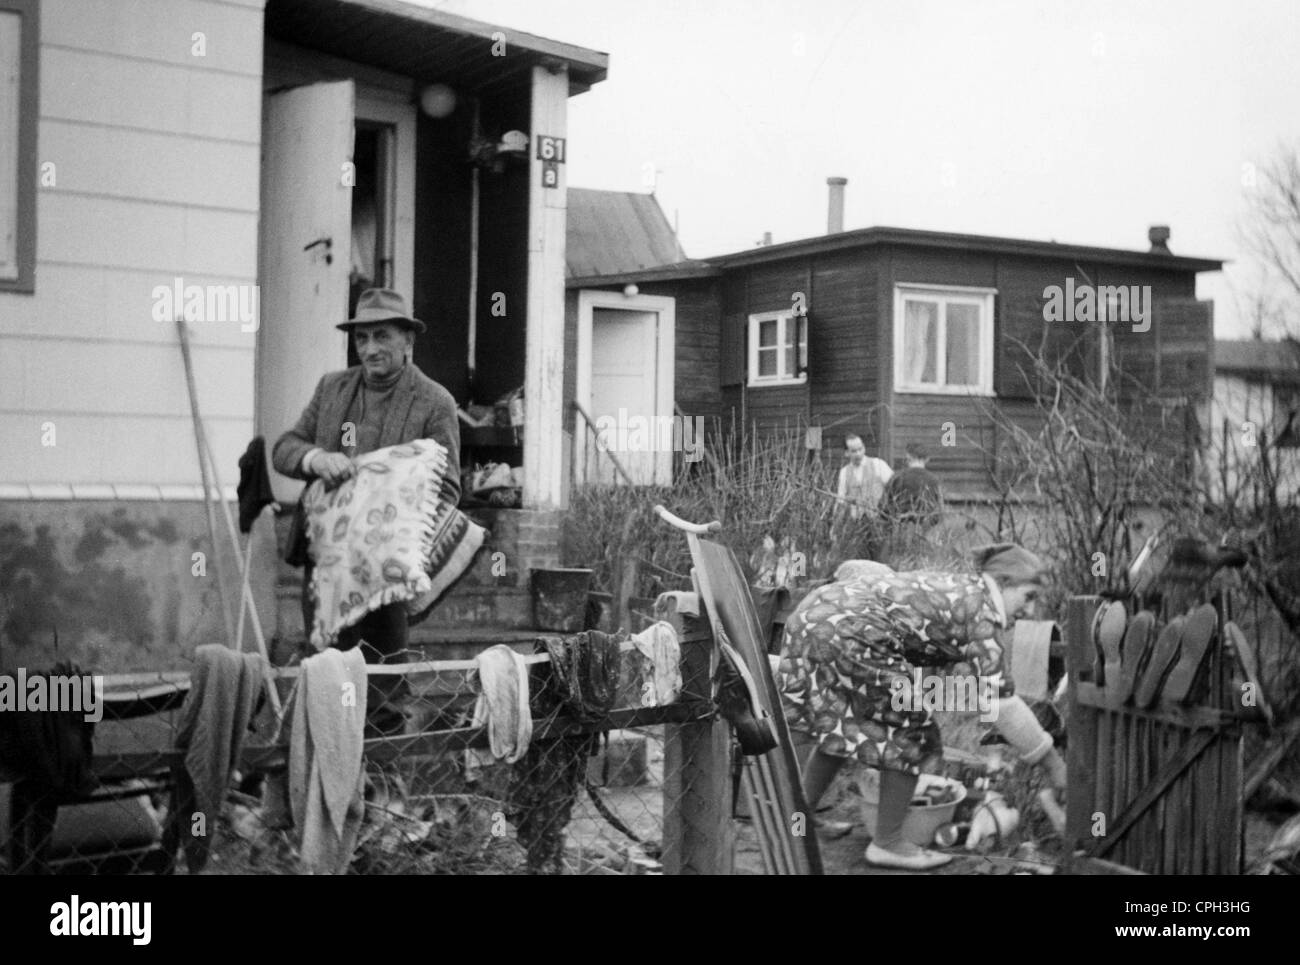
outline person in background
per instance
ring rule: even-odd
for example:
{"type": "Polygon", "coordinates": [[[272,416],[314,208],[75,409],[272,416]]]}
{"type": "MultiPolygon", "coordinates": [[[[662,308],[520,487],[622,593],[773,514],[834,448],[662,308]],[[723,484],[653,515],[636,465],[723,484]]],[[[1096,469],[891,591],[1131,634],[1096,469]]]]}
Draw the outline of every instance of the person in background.
{"type": "Polygon", "coordinates": [[[941,485],[937,476],[927,468],[928,455],[921,445],[914,443],[907,446],[907,466],[893,475],[886,485],[881,504],[881,515],[899,524],[913,524],[927,530],[939,521],[943,509],[943,501],[941,485]]]}
{"type": "Polygon", "coordinates": [[[847,515],[851,519],[857,519],[865,513],[874,515],[878,508],[885,489],[893,474],[888,464],[879,458],[866,456],[865,446],[860,436],[850,433],[845,439],[845,447],[848,463],[839,470],[836,493],[838,511],[847,515]]]}

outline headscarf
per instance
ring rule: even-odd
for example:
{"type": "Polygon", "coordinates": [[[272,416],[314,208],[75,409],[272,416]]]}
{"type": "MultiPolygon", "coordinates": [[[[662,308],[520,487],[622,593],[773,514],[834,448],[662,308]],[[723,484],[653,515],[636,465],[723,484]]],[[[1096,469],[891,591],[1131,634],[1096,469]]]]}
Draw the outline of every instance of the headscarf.
{"type": "Polygon", "coordinates": [[[1039,556],[1023,548],[1007,542],[976,548],[972,553],[973,563],[979,571],[992,577],[1002,586],[1030,583],[1042,584],[1046,582],[1048,567],[1039,556]]]}

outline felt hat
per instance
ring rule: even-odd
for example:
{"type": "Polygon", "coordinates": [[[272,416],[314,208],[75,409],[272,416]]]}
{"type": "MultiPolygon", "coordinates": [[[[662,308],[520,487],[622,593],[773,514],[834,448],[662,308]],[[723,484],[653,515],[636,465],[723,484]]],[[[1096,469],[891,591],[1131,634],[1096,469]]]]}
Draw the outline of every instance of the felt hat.
{"type": "Polygon", "coordinates": [[[1005,586],[1026,583],[1044,583],[1049,569],[1042,559],[1030,551],[1011,543],[1001,543],[977,548],[971,552],[975,567],[982,573],[986,573],[1005,586]]]}
{"type": "Polygon", "coordinates": [[[413,318],[409,313],[405,298],[395,290],[384,288],[372,288],[363,291],[358,300],[356,311],[354,317],[335,326],[339,329],[350,332],[355,325],[389,321],[397,323],[422,335],[427,330],[424,321],[413,318]]]}

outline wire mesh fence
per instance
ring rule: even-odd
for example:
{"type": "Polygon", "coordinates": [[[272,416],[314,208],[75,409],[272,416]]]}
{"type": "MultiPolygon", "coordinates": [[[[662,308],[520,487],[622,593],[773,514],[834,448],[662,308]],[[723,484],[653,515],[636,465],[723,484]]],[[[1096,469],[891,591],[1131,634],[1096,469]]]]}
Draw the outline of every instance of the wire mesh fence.
{"type": "MultiPolygon", "coordinates": [[[[716,842],[728,761],[715,747],[718,726],[708,684],[708,632],[678,635],[682,683],[671,701],[661,701],[665,672],[625,634],[540,637],[532,644],[512,644],[527,667],[527,714],[475,723],[482,686],[475,661],[429,661],[426,654],[408,654],[405,664],[369,667],[360,822],[345,870],[357,874],[661,874],[691,869],[716,842]]],[[[36,754],[3,753],[0,777],[0,870],[10,873],[217,873],[294,874],[303,870],[302,838],[284,801],[292,753],[292,705],[281,724],[264,698],[254,705],[220,803],[204,811],[194,795],[194,754],[177,749],[183,706],[193,686],[184,674],[111,678],[104,683],[102,720],[91,726],[78,715],[45,713],[33,720],[42,734],[36,754]]],[[[295,674],[292,667],[276,671],[279,694],[291,698],[295,674]]]]}

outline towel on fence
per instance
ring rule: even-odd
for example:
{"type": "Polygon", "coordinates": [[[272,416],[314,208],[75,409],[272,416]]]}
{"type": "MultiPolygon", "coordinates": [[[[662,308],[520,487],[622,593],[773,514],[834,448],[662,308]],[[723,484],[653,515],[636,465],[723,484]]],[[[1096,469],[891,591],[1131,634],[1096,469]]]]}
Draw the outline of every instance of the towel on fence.
{"type": "Polygon", "coordinates": [[[358,623],[368,612],[402,601],[414,623],[424,617],[441,594],[466,570],[483,541],[486,532],[457,509],[445,483],[456,467],[447,466],[447,449],[432,439],[420,439],[365,454],[355,459],[355,475],[336,488],[328,491],[321,480],[314,481],[302,495],[314,567],[310,589],[316,603],[310,641],[318,651],[333,645],[341,631],[358,623]]]}
{"type": "Polygon", "coordinates": [[[185,753],[185,766],[178,776],[177,819],[181,827],[189,869],[196,872],[206,864],[210,843],[233,770],[237,766],[243,742],[268,670],[264,657],[255,653],[240,653],[221,645],[202,645],[195,650],[196,669],[192,672],[190,689],[182,706],[174,746],[185,753]],[[193,818],[202,813],[203,823],[197,826],[193,818]]]}
{"type": "Polygon", "coordinates": [[[681,692],[682,680],[680,669],[680,645],[676,633],[670,624],[660,621],[632,637],[632,642],[642,656],[642,677],[643,681],[642,706],[649,707],[662,706],[674,702],[681,692]]]}
{"type": "Polygon", "coordinates": [[[346,872],[364,813],[363,790],[363,759],[367,685],[366,666],[358,646],[344,652],[333,648],[303,660],[290,735],[289,794],[294,821],[301,834],[300,858],[305,869],[313,873],[340,874],[346,872]]]}
{"type": "Polygon", "coordinates": [[[532,736],[532,720],[529,701],[528,666],[521,655],[507,645],[498,644],[480,653],[476,658],[480,691],[474,710],[473,726],[487,725],[491,751],[494,757],[514,764],[527,752],[532,736]]]}

